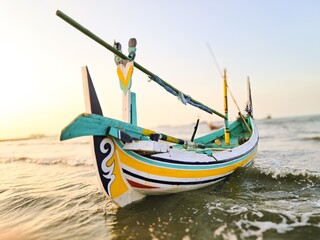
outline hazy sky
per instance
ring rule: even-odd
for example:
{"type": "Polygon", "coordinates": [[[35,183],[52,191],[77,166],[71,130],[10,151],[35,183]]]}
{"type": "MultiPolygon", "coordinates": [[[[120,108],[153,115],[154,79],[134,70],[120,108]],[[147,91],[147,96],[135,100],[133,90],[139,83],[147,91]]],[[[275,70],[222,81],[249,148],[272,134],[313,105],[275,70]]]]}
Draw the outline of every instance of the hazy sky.
{"type": "MultiPolygon", "coordinates": [[[[267,1],[217,0],[195,0],[127,1],[33,0],[0,0],[0,27],[1,31],[0,46],[1,76],[0,99],[0,138],[22,137],[37,133],[56,134],[77,115],[85,111],[82,86],[81,67],[87,65],[95,84],[105,115],[115,118],[121,118],[121,93],[112,54],[55,15],[56,9],[62,11],[106,41],[112,43],[114,39],[121,42],[126,54],[127,42],[130,37],[134,37],[138,40],[136,61],[187,94],[223,113],[222,80],[206,45],[210,44],[221,68],[226,68],[229,78],[229,85],[241,108],[244,108],[246,99],[246,77],[250,76],[252,86],[255,118],[263,118],[270,114],[274,117],[320,114],[320,0],[271,0],[267,1]]],[[[198,118],[204,121],[215,121],[219,118],[183,104],[152,82],[147,82],[148,78],[136,69],[134,73],[132,90],[137,93],[138,109],[138,125],[149,128],[159,125],[174,125],[193,123],[198,118]]],[[[237,113],[230,98],[230,119],[234,119],[237,113]]]]}

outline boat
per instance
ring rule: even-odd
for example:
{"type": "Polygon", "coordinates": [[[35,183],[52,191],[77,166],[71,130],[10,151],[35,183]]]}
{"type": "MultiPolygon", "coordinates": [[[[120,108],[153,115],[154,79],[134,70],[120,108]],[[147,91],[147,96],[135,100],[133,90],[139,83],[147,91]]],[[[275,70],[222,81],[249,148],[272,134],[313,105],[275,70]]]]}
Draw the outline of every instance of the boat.
{"type": "Polygon", "coordinates": [[[239,112],[239,116],[234,122],[229,122],[228,113],[228,88],[226,70],[223,75],[224,89],[224,113],[219,112],[207,106],[187,95],[148,70],[136,62],[135,58],[137,41],[133,38],[129,40],[128,56],[122,53],[121,43],[115,42],[112,46],[59,10],[55,14],[109,50],[113,53],[123,97],[123,116],[121,120],[111,118],[103,115],[102,109],[90,74],[87,66],[82,67],[82,74],[86,108],[86,112],[79,115],[61,131],[61,141],[82,136],[90,136],[94,159],[94,164],[101,187],[106,196],[112,200],[117,206],[122,207],[142,199],[149,195],[157,195],[170,194],[202,188],[216,183],[225,179],[234,172],[237,168],[249,166],[257,152],[259,136],[253,116],[250,83],[248,79],[248,102],[244,113],[239,112]],[[144,72],[153,81],[157,83],[167,91],[180,99],[182,103],[196,107],[210,114],[214,114],[221,117],[224,121],[224,127],[200,137],[195,137],[199,121],[195,126],[190,141],[138,126],[137,117],[136,94],[130,90],[134,68],[144,72]]]}
{"type": "Polygon", "coordinates": [[[216,130],[221,128],[222,127],[218,124],[213,122],[208,122],[210,123],[207,123],[209,129],[212,130],[216,130]]]}

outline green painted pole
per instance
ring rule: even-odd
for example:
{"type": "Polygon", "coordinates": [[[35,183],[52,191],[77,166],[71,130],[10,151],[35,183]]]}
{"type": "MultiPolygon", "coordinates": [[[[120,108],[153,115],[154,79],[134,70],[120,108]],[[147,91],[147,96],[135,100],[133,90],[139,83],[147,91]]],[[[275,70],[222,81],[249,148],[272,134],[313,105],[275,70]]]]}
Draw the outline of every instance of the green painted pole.
{"type": "MultiPolygon", "coordinates": [[[[121,58],[126,60],[128,57],[100,38],[93,33],[89,30],[81,25],[71,18],[59,10],[56,10],[56,15],[86,35],[98,43],[106,48],[110,51],[115,54],[121,58]]],[[[147,75],[151,78],[156,76],[156,75],[136,62],[134,62],[134,66],[141,71],[147,75]]],[[[207,108],[213,113],[225,119],[227,118],[226,116],[221,113],[220,113],[213,109],[208,107],[200,102],[192,98],[190,98],[190,100],[199,105],[205,106],[207,108]]],[[[177,92],[181,92],[180,90],[174,87],[160,78],[160,79],[163,83],[177,92]]],[[[185,98],[188,98],[188,96],[184,94],[183,94],[185,98]]]]}

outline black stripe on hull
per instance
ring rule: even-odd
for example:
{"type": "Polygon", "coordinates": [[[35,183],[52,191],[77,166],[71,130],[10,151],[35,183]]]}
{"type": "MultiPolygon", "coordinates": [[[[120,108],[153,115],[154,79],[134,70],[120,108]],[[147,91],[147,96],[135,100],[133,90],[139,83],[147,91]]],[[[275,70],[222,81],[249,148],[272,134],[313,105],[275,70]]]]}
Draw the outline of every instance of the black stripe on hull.
{"type": "Polygon", "coordinates": [[[123,169],[123,172],[128,175],[138,179],[150,182],[159,184],[174,185],[199,185],[209,183],[213,183],[223,179],[230,175],[231,173],[227,175],[220,177],[219,177],[212,179],[205,180],[199,181],[186,182],[174,181],[166,181],[162,180],[152,179],[138,175],[129,171],[125,169],[123,169]]]}

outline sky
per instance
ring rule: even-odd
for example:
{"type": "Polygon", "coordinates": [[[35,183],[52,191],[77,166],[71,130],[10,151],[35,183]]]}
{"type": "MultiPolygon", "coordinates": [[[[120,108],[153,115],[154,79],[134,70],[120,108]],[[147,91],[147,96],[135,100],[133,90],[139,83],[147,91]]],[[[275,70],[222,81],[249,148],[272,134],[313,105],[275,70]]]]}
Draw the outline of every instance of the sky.
{"type": "MultiPolygon", "coordinates": [[[[223,113],[223,83],[217,67],[208,49],[209,44],[221,70],[227,68],[228,84],[241,110],[245,107],[247,92],[246,80],[250,75],[255,118],[260,119],[271,115],[273,118],[320,114],[320,0],[271,0],[267,1],[257,0],[178,0],[174,1],[166,0],[159,1],[143,0],[132,1],[126,0],[109,1],[55,0],[0,0],[0,59],[1,63],[0,94],[0,139],[25,137],[34,134],[59,135],[61,129],[81,113],[85,111],[82,86],[81,66],[88,66],[92,78],[105,116],[121,119],[122,95],[117,76],[112,54],[107,50],[56,16],[56,10],[60,10],[110,44],[115,40],[121,42],[125,54],[128,38],[135,37],[138,41],[135,61],[190,96],[218,111],[223,113]]],[[[147,128],[162,125],[178,125],[194,123],[199,117],[201,121],[219,121],[219,117],[208,114],[190,106],[183,105],[178,99],[148,80],[147,76],[135,69],[133,76],[132,91],[137,93],[138,125],[147,128]]],[[[234,120],[238,112],[231,98],[229,99],[230,120],[234,120]]]]}

